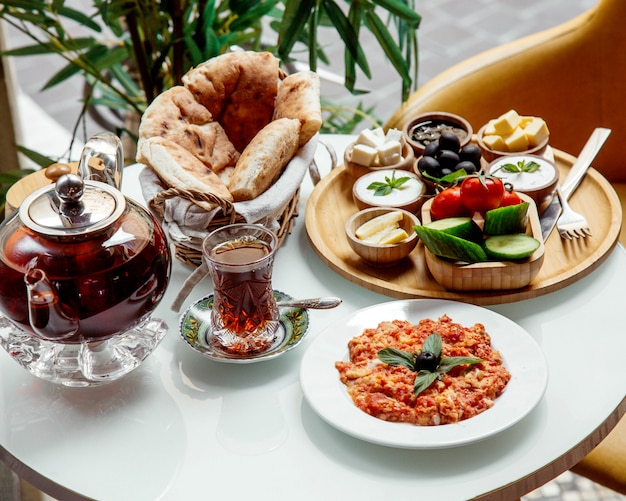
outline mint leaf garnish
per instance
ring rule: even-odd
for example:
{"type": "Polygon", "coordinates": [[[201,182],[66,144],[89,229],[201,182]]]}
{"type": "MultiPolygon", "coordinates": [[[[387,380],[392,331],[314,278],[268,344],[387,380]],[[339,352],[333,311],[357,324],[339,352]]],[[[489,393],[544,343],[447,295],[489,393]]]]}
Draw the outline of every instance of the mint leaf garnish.
{"type": "Polygon", "coordinates": [[[383,196],[387,195],[391,193],[393,189],[399,189],[411,178],[408,176],[404,176],[397,179],[396,180],[395,175],[396,171],[393,170],[391,178],[385,175],[385,182],[378,181],[370,183],[366,188],[370,190],[374,190],[374,196],[383,196]]]}
{"type": "Polygon", "coordinates": [[[380,360],[385,363],[392,366],[403,366],[417,373],[414,383],[414,393],[416,396],[426,389],[436,380],[456,366],[474,364],[482,362],[482,359],[471,357],[445,357],[441,358],[442,342],[440,335],[436,333],[433,333],[424,341],[421,352],[415,352],[411,353],[391,347],[382,349],[378,351],[377,355],[380,360]],[[423,353],[432,353],[439,361],[435,369],[431,371],[423,368],[418,368],[418,360],[423,353]]]}

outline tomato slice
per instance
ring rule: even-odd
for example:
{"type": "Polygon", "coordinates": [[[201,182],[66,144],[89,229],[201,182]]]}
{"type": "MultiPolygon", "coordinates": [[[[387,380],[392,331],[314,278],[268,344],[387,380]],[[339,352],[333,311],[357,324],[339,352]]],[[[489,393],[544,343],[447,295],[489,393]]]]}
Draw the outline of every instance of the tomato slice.
{"type": "Polygon", "coordinates": [[[461,199],[461,186],[452,186],[454,187],[447,188],[437,194],[433,199],[430,211],[432,220],[437,220],[450,217],[469,216],[470,212],[461,199]]]}
{"type": "Polygon", "coordinates": [[[505,189],[502,180],[494,176],[476,175],[466,177],[460,185],[461,201],[470,211],[483,213],[489,210],[499,207],[504,195],[505,189]]]}

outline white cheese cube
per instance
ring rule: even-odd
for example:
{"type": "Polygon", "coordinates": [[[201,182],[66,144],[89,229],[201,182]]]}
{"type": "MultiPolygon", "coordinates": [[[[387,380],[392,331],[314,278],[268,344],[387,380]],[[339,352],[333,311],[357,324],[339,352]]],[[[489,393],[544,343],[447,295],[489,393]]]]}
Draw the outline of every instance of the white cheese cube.
{"type": "Polygon", "coordinates": [[[402,153],[401,143],[398,141],[389,141],[378,147],[377,149],[379,160],[381,165],[390,165],[398,162],[401,158],[401,151],[402,153]]]}
{"type": "Polygon", "coordinates": [[[392,128],[387,131],[385,138],[387,142],[392,141],[396,141],[401,142],[402,137],[403,135],[402,131],[394,128],[392,128]]]}
{"type": "Polygon", "coordinates": [[[356,142],[358,144],[365,145],[374,148],[378,147],[379,145],[383,144],[384,140],[384,136],[382,137],[376,133],[369,129],[364,129],[359,135],[356,142]]]}
{"type": "Polygon", "coordinates": [[[379,127],[372,129],[372,133],[379,138],[384,141],[385,139],[385,133],[382,127],[379,127]]]}
{"type": "Polygon", "coordinates": [[[375,162],[377,154],[377,150],[370,146],[362,144],[355,144],[353,148],[352,147],[351,160],[353,162],[365,166],[371,166],[375,162]]]}

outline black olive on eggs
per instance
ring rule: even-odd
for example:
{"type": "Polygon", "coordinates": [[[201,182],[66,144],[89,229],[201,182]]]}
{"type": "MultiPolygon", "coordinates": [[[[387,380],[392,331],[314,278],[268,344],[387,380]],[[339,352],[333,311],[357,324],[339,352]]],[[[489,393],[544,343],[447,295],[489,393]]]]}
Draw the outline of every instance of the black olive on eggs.
{"type": "Polygon", "coordinates": [[[439,142],[439,149],[452,151],[456,153],[460,151],[460,141],[457,135],[449,131],[442,132],[438,142],[439,142]]]}
{"type": "Polygon", "coordinates": [[[438,366],[440,362],[440,357],[437,357],[433,352],[427,351],[422,351],[418,356],[416,360],[415,367],[417,371],[424,370],[432,372],[436,371],[438,366]]]}

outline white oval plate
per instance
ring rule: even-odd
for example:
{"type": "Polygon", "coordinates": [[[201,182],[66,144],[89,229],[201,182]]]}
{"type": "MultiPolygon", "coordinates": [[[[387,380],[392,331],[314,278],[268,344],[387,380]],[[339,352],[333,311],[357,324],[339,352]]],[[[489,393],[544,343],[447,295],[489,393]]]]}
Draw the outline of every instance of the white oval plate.
{"type": "Polygon", "coordinates": [[[548,369],[544,354],[533,338],[517,324],[502,315],[478,306],[455,301],[431,299],[415,299],[387,302],[359,310],[338,324],[330,326],[317,336],[304,354],[300,370],[300,381],[305,398],[317,414],[330,424],[348,435],[373,443],[399,448],[422,449],[448,448],[476,442],[492,436],[514,425],[530,413],[543,397],[548,382],[548,369]],[[391,423],[371,416],[355,406],[339,378],[334,362],[349,361],[347,343],[351,338],[361,334],[364,329],[376,327],[380,321],[399,319],[415,323],[424,318],[436,319],[446,313],[452,320],[465,326],[482,323],[491,337],[493,347],[500,351],[505,366],[511,374],[511,379],[493,407],[478,415],[458,423],[436,426],[420,426],[404,423],[391,423]]]}

